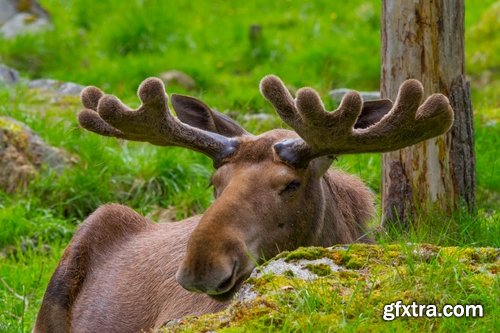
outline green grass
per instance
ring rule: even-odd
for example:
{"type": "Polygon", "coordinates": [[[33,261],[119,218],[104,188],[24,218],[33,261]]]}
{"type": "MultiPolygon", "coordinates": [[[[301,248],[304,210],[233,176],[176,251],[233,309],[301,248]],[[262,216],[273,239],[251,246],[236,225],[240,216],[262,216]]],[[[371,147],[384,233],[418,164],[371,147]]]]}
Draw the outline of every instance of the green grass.
{"type": "MultiPolygon", "coordinates": [[[[54,29],[35,36],[22,36],[12,40],[0,40],[0,61],[21,70],[22,75],[32,78],[47,77],[99,86],[136,107],[135,89],[144,78],[172,69],[183,70],[196,80],[197,88],[190,92],[177,85],[167,87],[168,92],[186,93],[198,96],[211,105],[239,120],[250,131],[257,133],[283,125],[258,92],[258,82],[265,74],[274,73],[282,77],[292,90],[309,84],[321,93],[327,107],[334,108],[334,102],[327,97],[328,89],[346,86],[361,90],[378,90],[380,73],[379,36],[380,1],[256,1],[252,2],[198,1],[156,1],[76,0],[70,1],[46,0],[41,1],[53,16],[54,29]],[[250,113],[265,113],[273,116],[268,122],[244,120],[243,116],[250,113]],[[262,26],[262,37],[253,40],[248,37],[251,24],[262,26]]],[[[10,195],[0,193],[0,332],[24,332],[30,330],[48,280],[76,225],[101,204],[108,202],[124,203],[147,216],[160,207],[174,207],[178,219],[203,212],[212,199],[208,182],[212,162],[199,154],[180,149],[164,148],[100,137],[77,128],[75,116],[80,107],[76,98],[55,97],[21,87],[0,87],[0,116],[8,115],[26,123],[49,143],[66,150],[75,157],[75,162],[59,176],[45,169],[26,191],[10,195]]],[[[498,71],[498,1],[471,2],[466,2],[466,40],[467,72],[470,76],[475,110],[475,129],[478,214],[472,216],[460,211],[449,219],[436,212],[423,213],[409,231],[391,230],[376,236],[380,243],[429,242],[442,245],[499,247],[500,195],[499,149],[500,143],[500,84],[495,75],[498,71]]],[[[358,175],[379,195],[380,190],[380,156],[375,154],[340,157],[335,166],[358,175]]],[[[323,301],[305,291],[299,292],[296,307],[323,301]]],[[[346,328],[354,331],[355,325],[346,328]]]]}
{"type": "Polygon", "coordinates": [[[51,243],[49,247],[40,242],[34,245],[26,244],[22,246],[18,243],[14,243],[12,251],[1,258],[0,271],[0,298],[1,302],[0,319],[0,332],[31,332],[36,313],[39,307],[48,281],[67,243],[67,239],[62,239],[51,243]]]}

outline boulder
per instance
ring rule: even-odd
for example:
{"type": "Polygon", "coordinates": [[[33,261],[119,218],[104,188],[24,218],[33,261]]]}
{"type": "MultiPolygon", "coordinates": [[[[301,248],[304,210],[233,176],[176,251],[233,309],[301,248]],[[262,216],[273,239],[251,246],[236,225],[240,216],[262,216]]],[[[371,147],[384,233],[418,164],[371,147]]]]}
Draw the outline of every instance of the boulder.
{"type": "Polygon", "coordinates": [[[177,70],[169,70],[159,75],[160,79],[164,82],[167,87],[171,84],[176,84],[182,87],[187,90],[191,90],[196,88],[196,81],[192,77],[185,73],[181,71],[177,70]]]}
{"type": "Polygon", "coordinates": [[[12,38],[18,35],[28,33],[35,33],[50,27],[50,17],[46,10],[43,9],[36,0],[0,0],[0,36],[7,38],[12,38]]]}
{"type": "Polygon", "coordinates": [[[15,1],[7,0],[0,0],[0,25],[2,25],[17,14],[18,12],[17,5],[16,7],[15,1]]]}
{"type": "Polygon", "coordinates": [[[75,83],[69,82],[64,82],[52,79],[36,79],[28,82],[28,87],[34,89],[38,89],[47,91],[54,92],[61,95],[75,96],[79,96],[81,92],[84,88],[84,86],[75,83]]]}
{"type": "Polygon", "coordinates": [[[0,117],[0,188],[8,193],[11,193],[17,190],[26,188],[30,181],[37,175],[39,170],[43,168],[47,168],[57,173],[61,172],[64,168],[73,158],[61,149],[55,148],[46,143],[27,126],[9,117],[0,117]]]}
{"type": "Polygon", "coordinates": [[[18,71],[5,65],[0,63],[0,84],[15,84],[20,82],[27,83],[28,87],[32,89],[38,89],[46,91],[55,93],[59,95],[68,96],[79,96],[81,92],[85,87],[79,84],[71,82],[65,82],[53,79],[35,79],[30,81],[25,78],[21,78],[18,71]]]}
{"type": "Polygon", "coordinates": [[[445,304],[481,304],[484,308],[484,318],[472,318],[476,331],[490,331],[495,325],[494,313],[487,317],[487,308],[497,308],[498,295],[497,282],[500,265],[500,248],[441,247],[428,244],[391,244],[379,245],[353,244],[336,246],[329,248],[300,248],[291,252],[284,252],[256,269],[240,290],[228,308],[221,312],[200,316],[191,316],[170,321],[159,332],[216,332],[220,331],[243,332],[265,331],[322,332],[352,331],[361,332],[384,331],[418,332],[447,330],[452,326],[454,331],[467,331],[471,324],[464,318],[455,319],[455,325],[451,326],[438,315],[420,319],[391,317],[395,314],[394,305],[387,314],[386,307],[397,302],[406,305],[415,303],[435,305],[439,312],[445,304]]]}
{"type": "Polygon", "coordinates": [[[79,84],[71,82],[65,82],[53,79],[44,79],[46,78],[30,80],[26,78],[20,76],[18,71],[3,64],[0,64],[0,85],[4,84],[8,84],[27,83],[27,86],[31,89],[37,89],[45,91],[54,93],[58,95],[67,96],[79,96],[81,92],[85,87],[79,84]]]}
{"type": "Polygon", "coordinates": [[[14,69],[8,67],[2,64],[0,64],[0,85],[3,84],[15,84],[19,82],[19,72],[14,69]]]}

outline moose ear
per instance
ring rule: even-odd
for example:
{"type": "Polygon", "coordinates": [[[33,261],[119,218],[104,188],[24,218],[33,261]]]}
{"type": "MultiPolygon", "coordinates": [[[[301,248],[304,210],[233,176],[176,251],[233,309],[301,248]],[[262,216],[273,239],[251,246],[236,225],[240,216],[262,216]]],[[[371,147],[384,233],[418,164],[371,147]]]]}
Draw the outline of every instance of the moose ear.
{"type": "Polygon", "coordinates": [[[366,101],[363,104],[362,110],[353,128],[366,128],[376,123],[386,114],[391,110],[393,104],[391,100],[387,99],[383,99],[379,100],[366,101]]]}
{"type": "Polygon", "coordinates": [[[204,130],[220,134],[227,137],[234,137],[249,134],[242,127],[229,117],[221,113],[211,109],[203,102],[195,98],[188,96],[173,94],[171,98],[171,101],[178,117],[182,122],[194,127],[204,130]]]}
{"type": "Polygon", "coordinates": [[[310,167],[312,171],[313,177],[317,179],[323,176],[327,170],[328,170],[332,163],[335,157],[331,156],[322,156],[311,160],[310,165],[310,167]]]}

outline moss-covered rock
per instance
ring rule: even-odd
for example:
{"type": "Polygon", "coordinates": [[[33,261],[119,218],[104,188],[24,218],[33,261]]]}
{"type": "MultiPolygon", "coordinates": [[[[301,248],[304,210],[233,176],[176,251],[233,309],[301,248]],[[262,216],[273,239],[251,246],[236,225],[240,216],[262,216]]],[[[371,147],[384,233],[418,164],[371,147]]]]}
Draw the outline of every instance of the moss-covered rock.
{"type": "Polygon", "coordinates": [[[430,331],[493,331],[498,327],[500,290],[498,273],[499,269],[500,249],[488,248],[474,248],[440,247],[424,244],[382,245],[367,245],[355,244],[348,246],[338,246],[330,248],[301,248],[295,251],[283,253],[276,258],[256,269],[228,309],[222,312],[198,317],[187,317],[171,323],[163,328],[162,332],[318,332],[341,331],[372,332],[381,330],[413,332],[430,331]],[[481,318],[426,318],[404,317],[385,322],[382,316],[384,305],[397,301],[404,303],[433,304],[439,309],[446,304],[481,304],[485,315],[481,318]]]}
{"type": "Polygon", "coordinates": [[[0,189],[10,193],[17,189],[26,187],[30,181],[37,175],[39,169],[45,167],[59,173],[72,158],[62,150],[52,147],[47,144],[37,135],[25,125],[9,117],[0,117],[0,189]]]}

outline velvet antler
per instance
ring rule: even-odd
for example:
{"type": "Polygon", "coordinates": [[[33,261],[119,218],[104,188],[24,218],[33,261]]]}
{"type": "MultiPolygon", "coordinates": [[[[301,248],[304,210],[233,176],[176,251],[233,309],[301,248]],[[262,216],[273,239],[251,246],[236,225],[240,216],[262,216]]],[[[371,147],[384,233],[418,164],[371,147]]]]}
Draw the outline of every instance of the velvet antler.
{"type": "Polygon", "coordinates": [[[400,87],[396,101],[387,114],[381,116],[366,127],[360,128],[355,125],[363,107],[362,97],[356,92],[351,92],[345,95],[338,109],[333,112],[326,111],[320,98],[316,91],[310,88],[303,88],[298,91],[295,100],[278,77],[270,75],[262,79],[260,87],[262,94],[271,102],[282,119],[297,132],[302,139],[286,140],[276,144],[274,148],[283,161],[297,166],[305,165],[312,159],[320,156],[372,152],[385,152],[403,148],[444,133],[449,129],[453,121],[453,112],[446,97],[441,94],[434,94],[426,99],[424,103],[420,106],[423,96],[423,88],[420,82],[416,80],[407,80],[400,87]]]}
{"type": "Polygon", "coordinates": [[[168,99],[162,81],[153,77],[143,81],[138,90],[138,95],[143,104],[136,110],[132,110],[121,102],[116,96],[104,95],[102,91],[95,87],[86,87],[81,94],[81,100],[86,109],[80,112],[78,118],[81,126],[98,134],[137,141],[146,141],[159,146],[176,146],[185,147],[205,154],[217,162],[229,155],[236,149],[237,141],[218,134],[192,127],[177,120],[170,112],[168,108],[168,99]]]}

